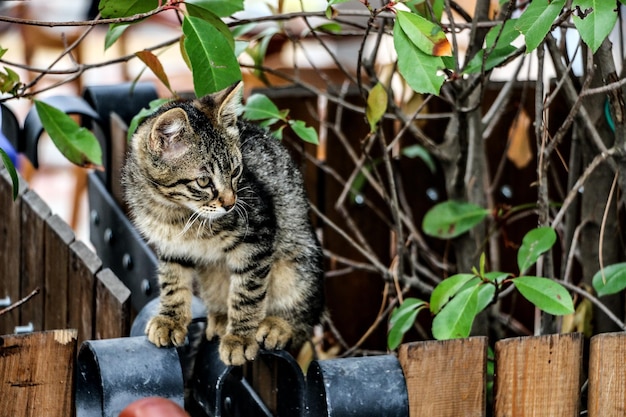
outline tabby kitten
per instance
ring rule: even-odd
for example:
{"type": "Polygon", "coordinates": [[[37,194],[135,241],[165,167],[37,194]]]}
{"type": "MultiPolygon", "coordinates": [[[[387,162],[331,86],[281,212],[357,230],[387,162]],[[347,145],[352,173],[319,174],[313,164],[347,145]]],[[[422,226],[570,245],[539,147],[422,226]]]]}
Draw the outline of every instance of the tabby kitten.
{"type": "Polygon", "coordinates": [[[322,252],[308,217],[308,205],[300,172],[280,143],[263,129],[238,119],[242,86],[238,83],[223,91],[195,100],[174,102],[166,105],[139,126],[133,138],[123,175],[125,194],[135,225],[156,250],[159,260],[160,312],[147,323],[146,333],[150,341],[159,347],[183,344],[191,318],[191,302],[195,279],[198,291],[208,310],[206,338],[220,337],[219,351],[221,360],[228,365],[240,365],[255,358],[260,346],[266,349],[296,348],[306,341],[323,312],[323,285],[322,252]]]}

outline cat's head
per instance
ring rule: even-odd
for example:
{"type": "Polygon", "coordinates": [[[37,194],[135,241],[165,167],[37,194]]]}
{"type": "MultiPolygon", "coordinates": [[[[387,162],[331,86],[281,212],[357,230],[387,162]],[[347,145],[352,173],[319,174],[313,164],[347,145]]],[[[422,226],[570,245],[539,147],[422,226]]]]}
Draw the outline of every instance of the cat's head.
{"type": "Polygon", "coordinates": [[[176,102],[165,107],[139,127],[133,139],[132,146],[140,169],[157,195],[157,199],[166,204],[182,206],[206,218],[216,218],[232,210],[237,200],[237,185],[243,171],[237,116],[241,101],[241,84],[238,83],[226,89],[196,100],[176,102]]]}

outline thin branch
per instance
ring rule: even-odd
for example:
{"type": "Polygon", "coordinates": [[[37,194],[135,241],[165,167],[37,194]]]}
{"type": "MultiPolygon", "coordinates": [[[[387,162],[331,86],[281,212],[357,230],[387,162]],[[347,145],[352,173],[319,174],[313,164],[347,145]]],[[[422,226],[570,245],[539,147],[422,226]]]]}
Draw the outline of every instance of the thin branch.
{"type": "Polygon", "coordinates": [[[11,311],[29,301],[29,300],[40,292],[40,288],[36,287],[31,293],[26,296],[10,306],[0,310],[0,316],[1,316],[11,311]]]}
{"type": "Polygon", "coordinates": [[[603,312],[622,330],[626,330],[626,325],[607,307],[597,298],[587,291],[569,282],[561,280],[554,280],[569,290],[578,294],[592,302],[596,306],[603,312]]]}
{"type": "Polygon", "coordinates": [[[604,152],[598,154],[587,167],[583,173],[570,190],[560,209],[552,221],[550,226],[555,229],[556,229],[562,220],[569,206],[580,191],[579,191],[591,174],[598,166],[609,158],[613,157],[618,152],[614,147],[604,152]]]}

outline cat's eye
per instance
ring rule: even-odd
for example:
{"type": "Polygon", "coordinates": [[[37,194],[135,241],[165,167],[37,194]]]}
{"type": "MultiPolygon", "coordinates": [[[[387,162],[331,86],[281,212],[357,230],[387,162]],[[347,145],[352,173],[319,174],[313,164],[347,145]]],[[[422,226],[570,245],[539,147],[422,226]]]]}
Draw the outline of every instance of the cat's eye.
{"type": "Polygon", "coordinates": [[[206,188],[210,186],[211,185],[211,181],[209,177],[207,176],[201,176],[196,179],[197,184],[202,188],[206,188]]]}
{"type": "Polygon", "coordinates": [[[242,172],[242,169],[241,165],[239,165],[233,170],[232,177],[236,178],[240,176],[242,172]]]}

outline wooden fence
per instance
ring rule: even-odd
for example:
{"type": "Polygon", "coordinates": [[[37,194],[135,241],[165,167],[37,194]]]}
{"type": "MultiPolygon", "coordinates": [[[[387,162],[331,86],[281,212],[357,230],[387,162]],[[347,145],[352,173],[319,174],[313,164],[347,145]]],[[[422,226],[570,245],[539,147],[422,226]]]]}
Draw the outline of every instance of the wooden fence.
{"type": "Polygon", "coordinates": [[[120,337],[128,335],[130,324],[130,292],[109,268],[102,268],[102,262],[83,242],[76,240],[72,229],[57,215],[53,214],[45,202],[21,180],[18,198],[13,202],[11,182],[7,171],[3,167],[0,171],[0,298],[3,308],[21,300],[27,300],[18,307],[0,315],[0,336],[0,350],[0,416],[72,416],[73,366],[77,347],[83,340],[120,337]],[[36,332],[31,334],[15,335],[21,332],[36,332]]]}

